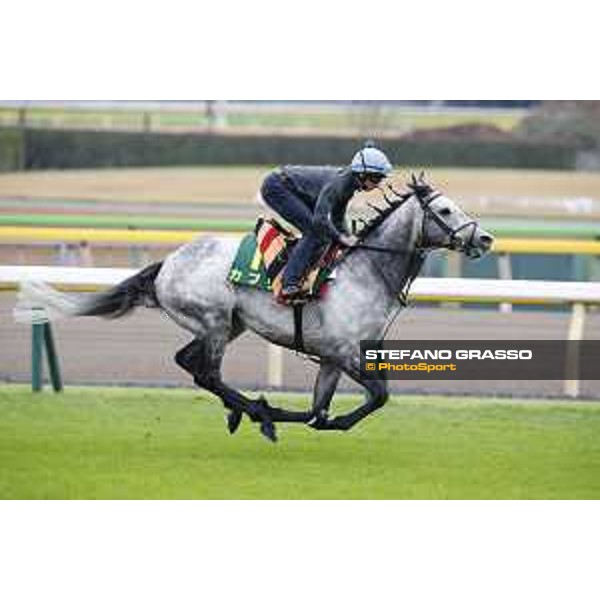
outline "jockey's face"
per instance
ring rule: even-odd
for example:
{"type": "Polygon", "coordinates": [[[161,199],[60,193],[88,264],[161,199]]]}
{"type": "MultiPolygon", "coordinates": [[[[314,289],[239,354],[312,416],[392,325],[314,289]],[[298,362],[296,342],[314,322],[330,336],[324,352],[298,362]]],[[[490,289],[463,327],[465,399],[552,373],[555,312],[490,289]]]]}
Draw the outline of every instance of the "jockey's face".
{"type": "Polygon", "coordinates": [[[384,178],[383,176],[372,174],[366,175],[362,178],[362,190],[368,192],[373,190],[379,187],[384,178]]]}

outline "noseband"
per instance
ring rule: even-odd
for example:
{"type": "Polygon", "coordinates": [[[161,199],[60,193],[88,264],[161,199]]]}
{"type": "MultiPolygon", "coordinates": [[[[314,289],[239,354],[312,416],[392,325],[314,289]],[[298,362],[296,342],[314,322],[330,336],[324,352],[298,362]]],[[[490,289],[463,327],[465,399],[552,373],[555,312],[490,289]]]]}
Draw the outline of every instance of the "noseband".
{"type": "MultiPolygon", "coordinates": [[[[440,229],[448,235],[449,241],[447,245],[441,246],[452,250],[463,251],[468,254],[469,250],[473,245],[474,237],[477,227],[476,221],[472,219],[456,228],[452,228],[441,218],[439,214],[432,209],[431,204],[443,195],[439,192],[433,191],[426,196],[422,197],[417,190],[414,194],[421,207],[424,214],[422,222],[419,246],[423,248],[423,243],[426,238],[425,229],[427,218],[436,223],[440,229]],[[467,239],[463,239],[457,235],[469,227],[471,228],[470,234],[467,239]]],[[[396,195],[398,193],[389,186],[396,195]]]]}

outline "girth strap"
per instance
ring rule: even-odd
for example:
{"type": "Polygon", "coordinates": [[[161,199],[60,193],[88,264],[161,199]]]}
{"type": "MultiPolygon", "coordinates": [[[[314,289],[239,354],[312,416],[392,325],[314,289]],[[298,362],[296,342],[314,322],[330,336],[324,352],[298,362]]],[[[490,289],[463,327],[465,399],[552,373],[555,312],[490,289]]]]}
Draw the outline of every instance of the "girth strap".
{"type": "Polygon", "coordinates": [[[303,312],[304,304],[293,304],[294,324],[294,347],[296,351],[301,352],[305,352],[303,336],[303,312]]]}

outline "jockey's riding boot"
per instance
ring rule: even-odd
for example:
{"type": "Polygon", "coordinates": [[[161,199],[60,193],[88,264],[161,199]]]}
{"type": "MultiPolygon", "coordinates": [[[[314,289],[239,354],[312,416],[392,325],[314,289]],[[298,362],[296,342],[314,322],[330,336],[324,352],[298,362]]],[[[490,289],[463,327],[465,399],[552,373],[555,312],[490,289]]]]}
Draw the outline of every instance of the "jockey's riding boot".
{"type": "Polygon", "coordinates": [[[302,280],[312,264],[323,244],[322,240],[318,237],[308,232],[298,243],[292,252],[283,274],[283,287],[278,297],[283,301],[287,301],[297,299],[302,293],[302,280]]]}
{"type": "Polygon", "coordinates": [[[280,292],[279,297],[283,300],[288,300],[293,299],[297,297],[301,294],[302,290],[301,286],[297,284],[292,283],[283,287],[280,292]]]}

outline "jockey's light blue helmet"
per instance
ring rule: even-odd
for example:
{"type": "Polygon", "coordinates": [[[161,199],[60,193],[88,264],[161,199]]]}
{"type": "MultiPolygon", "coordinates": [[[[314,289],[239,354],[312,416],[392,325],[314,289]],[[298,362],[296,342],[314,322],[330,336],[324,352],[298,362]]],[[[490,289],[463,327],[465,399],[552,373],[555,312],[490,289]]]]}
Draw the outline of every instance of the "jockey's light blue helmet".
{"type": "Polygon", "coordinates": [[[357,152],[354,156],[351,163],[351,171],[358,174],[374,174],[386,177],[392,172],[393,168],[386,155],[371,144],[367,144],[364,148],[357,152]]]}

